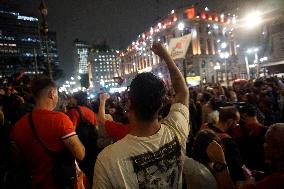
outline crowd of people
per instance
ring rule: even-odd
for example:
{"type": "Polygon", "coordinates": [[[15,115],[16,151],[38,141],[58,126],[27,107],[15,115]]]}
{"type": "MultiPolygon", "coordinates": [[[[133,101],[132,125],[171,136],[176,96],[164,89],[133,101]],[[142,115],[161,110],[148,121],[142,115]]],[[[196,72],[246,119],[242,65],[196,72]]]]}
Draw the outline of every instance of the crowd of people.
{"type": "Polygon", "coordinates": [[[268,77],[249,81],[237,80],[230,86],[225,87],[218,84],[205,84],[195,87],[188,87],[175,63],[162,45],[157,43],[152,46],[152,51],[163,59],[168,68],[171,79],[171,87],[165,85],[160,78],[151,73],[140,73],[134,79],[126,92],[111,94],[101,90],[96,99],[89,99],[87,93],[80,91],[72,95],[58,94],[56,83],[48,78],[37,78],[31,81],[28,77],[0,81],[0,103],[0,188],[40,188],[44,189],[71,188],[154,188],[225,189],[284,189],[284,78],[268,77]]]}

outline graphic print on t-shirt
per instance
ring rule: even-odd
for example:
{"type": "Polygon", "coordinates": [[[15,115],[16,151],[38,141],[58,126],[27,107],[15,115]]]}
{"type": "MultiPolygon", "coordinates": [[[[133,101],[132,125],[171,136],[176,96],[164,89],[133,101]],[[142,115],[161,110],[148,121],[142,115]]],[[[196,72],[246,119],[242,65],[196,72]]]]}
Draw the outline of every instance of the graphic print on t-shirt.
{"type": "Polygon", "coordinates": [[[158,151],[154,152],[150,152],[136,156],[132,157],[134,172],[136,173],[139,185],[139,188],[143,188],[148,189],[153,188],[178,188],[179,181],[181,172],[181,146],[176,138],[172,141],[162,146],[158,151]]]}

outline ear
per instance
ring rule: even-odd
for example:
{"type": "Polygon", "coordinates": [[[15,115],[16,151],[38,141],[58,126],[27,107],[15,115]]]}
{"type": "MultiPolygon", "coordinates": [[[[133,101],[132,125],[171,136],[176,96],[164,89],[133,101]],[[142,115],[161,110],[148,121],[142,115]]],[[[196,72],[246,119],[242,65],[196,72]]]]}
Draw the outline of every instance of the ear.
{"type": "Polygon", "coordinates": [[[56,94],[56,90],[51,88],[48,90],[48,98],[53,99],[55,98],[56,94]]]}
{"type": "Polygon", "coordinates": [[[47,94],[48,98],[53,99],[53,93],[51,88],[49,89],[48,90],[47,94]]]}

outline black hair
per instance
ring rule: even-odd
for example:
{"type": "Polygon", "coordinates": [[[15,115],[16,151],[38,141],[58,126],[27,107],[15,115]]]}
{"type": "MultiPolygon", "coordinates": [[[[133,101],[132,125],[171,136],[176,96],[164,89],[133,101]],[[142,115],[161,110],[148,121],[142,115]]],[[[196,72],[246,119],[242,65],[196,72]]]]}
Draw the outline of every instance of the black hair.
{"type": "Polygon", "coordinates": [[[133,109],[138,119],[142,121],[152,121],[156,118],[158,110],[161,108],[164,97],[166,92],[164,82],[159,78],[153,74],[151,73],[141,73],[136,76],[131,83],[130,87],[129,96],[130,101],[131,105],[131,109],[133,109]]]}
{"type": "Polygon", "coordinates": [[[51,79],[46,77],[41,77],[43,78],[34,79],[31,83],[31,90],[33,97],[38,98],[41,96],[42,91],[49,87],[56,88],[56,86],[55,82],[51,79]]]}
{"type": "Polygon", "coordinates": [[[77,102],[77,105],[82,106],[87,105],[88,100],[87,98],[88,96],[86,92],[80,91],[75,93],[73,94],[75,95],[73,95],[77,102]]]}
{"type": "Polygon", "coordinates": [[[245,105],[245,106],[241,108],[240,113],[245,114],[250,117],[255,117],[257,114],[257,110],[255,106],[250,104],[249,104],[245,105]]]}
{"type": "Polygon", "coordinates": [[[226,106],[228,107],[224,107],[220,108],[219,115],[219,122],[225,123],[226,122],[231,119],[237,120],[235,119],[237,119],[237,115],[238,109],[236,107],[232,106],[226,106]]]}
{"type": "Polygon", "coordinates": [[[213,96],[212,94],[208,92],[204,92],[202,98],[203,103],[204,102],[208,102],[213,96]]]}

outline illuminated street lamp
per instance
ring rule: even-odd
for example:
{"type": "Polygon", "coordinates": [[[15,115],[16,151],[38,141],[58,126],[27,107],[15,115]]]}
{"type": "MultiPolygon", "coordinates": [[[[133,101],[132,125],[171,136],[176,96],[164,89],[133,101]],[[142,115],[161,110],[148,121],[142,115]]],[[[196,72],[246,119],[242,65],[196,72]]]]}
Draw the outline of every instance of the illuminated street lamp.
{"type": "Polygon", "coordinates": [[[221,48],[224,49],[227,47],[227,43],[223,42],[222,44],[221,42],[221,48]]]}
{"type": "MultiPolygon", "coordinates": [[[[259,48],[249,48],[246,52],[247,54],[251,54],[254,53],[254,58],[255,56],[254,63],[257,67],[256,72],[257,70],[256,77],[259,77],[259,73],[260,67],[258,58],[258,54],[259,48]]],[[[246,67],[247,69],[248,79],[250,79],[249,72],[249,68],[253,68],[248,64],[248,59],[246,54],[245,57],[246,67]]]]}
{"type": "Polygon", "coordinates": [[[259,11],[254,11],[248,14],[247,15],[245,18],[246,27],[249,29],[251,29],[257,26],[261,23],[262,19],[259,11]]]}
{"type": "Polygon", "coordinates": [[[44,36],[45,40],[46,54],[46,61],[48,72],[49,77],[50,79],[54,78],[52,76],[52,70],[51,65],[49,59],[48,41],[48,26],[46,17],[48,13],[48,9],[44,1],[45,0],[41,0],[41,3],[39,8],[42,18],[42,22],[41,24],[42,28],[42,32],[44,36]]]}
{"type": "MultiPolygon", "coordinates": [[[[186,79],[187,75],[187,71],[185,59],[184,57],[183,62],[183,73],[185,81],[188,81],[186,79]]],[[[180,22],[177,27],[178,27],[178,30],[181,31],[181,35],[183,36],[184,34],[184,30],[185,26],[183,22],[180,22]]]]}
{"type": "Polygon", "coordinates": [[[224,59],[225,66],[225,70],[226,82],[227,86],[229,86],[228,74],[227,65],[227,60],[229,56],[229,53],[227,52],[221,52],[220,54],[220,58],[223,59],[224,59]]]}
{"type": "Polygon", "coordinates": [[[178,29],[179,31],[183,31],[185,26],[184,23],[180,22],[178,25],[178,29]]]}

